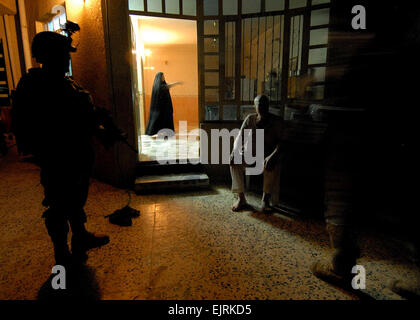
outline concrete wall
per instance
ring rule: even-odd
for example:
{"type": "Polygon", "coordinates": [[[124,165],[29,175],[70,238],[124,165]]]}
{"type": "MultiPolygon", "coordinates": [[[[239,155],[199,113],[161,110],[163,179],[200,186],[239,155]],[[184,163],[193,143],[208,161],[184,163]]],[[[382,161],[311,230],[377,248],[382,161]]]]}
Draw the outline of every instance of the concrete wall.
{"type": "Polygon", "coordinates": [[[81,26],[80,41],[77,53],[73,54],[72,61],[74,78],[84,86],[88,90],[92,93],[94,100],[97,105],[108,107],[110,106],[110,88],[108,80],[108,75],[104,34],[101,4],[101,0],[87,0],[85,7],[80,7],[79,1],[71,0],[66,2],[67,11],[69,20],[77,22],[81,26]]]}
{"type": "MultiPolygon", "coordinates": [[[[93,95],[95,103],[102,106],[109,106],[109,85],[107,76],[106,55],[103,25],[101,2],[100,0],[87,0],[85,4],[80,0],[67,0],[65,3],[68,20],[76,22],[80,25],[81,29],[79,40],[78,51],[72,55],[72,65],[74,78],[93,95]]],[[[26,0],[25,4],[26,6],[29,31],[29,39],[32,40],[36,33],[36,29],[35,25],[36,21],[45,21],[54,6],[63,4],[63,0],[26,0]]]]}

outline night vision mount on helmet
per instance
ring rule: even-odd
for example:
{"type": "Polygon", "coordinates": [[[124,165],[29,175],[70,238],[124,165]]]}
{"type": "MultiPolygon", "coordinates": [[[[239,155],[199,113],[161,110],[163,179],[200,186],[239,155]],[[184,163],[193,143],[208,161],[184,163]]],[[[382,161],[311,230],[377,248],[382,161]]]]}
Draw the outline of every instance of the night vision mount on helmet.
{"type": "Polygon", "coordinates": [[[32,55],[39,63],[43,63],[50,57],[56,53],[69,52],[76,52],[77,48],[72,45],[73,40],[72,37],[76,32],[80,31],[80,28],[78,24],[70,21],[68,21],[61,30],[57,30],[60,32],[64,32],[67,36],[61,33],[48,31],[41,32],[37,34],[34,38],[32,45],[32,55]]]}

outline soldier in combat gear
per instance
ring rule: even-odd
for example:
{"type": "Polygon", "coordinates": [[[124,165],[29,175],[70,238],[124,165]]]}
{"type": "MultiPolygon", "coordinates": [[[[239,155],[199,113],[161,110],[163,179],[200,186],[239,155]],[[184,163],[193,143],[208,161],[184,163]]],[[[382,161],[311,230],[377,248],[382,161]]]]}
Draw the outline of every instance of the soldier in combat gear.
{"type": "Polygon", "coordinates": [[[19,82],[13,104],[13,127],[19,150],[22,154],[33,154],[41,167],[41,183],[44,188],[44,197],[43,205],[48,208],[43,215],[48,233],[53,243],[56,263],[64,265],[75,261],[83,261],[87,258],[86,251],[92,248],[99,247],[109,242],[109,237],[88,232],[85,227],[86,215],[83,208],[87,200],[90,176],[94,160],[92,138],[99,131],[100,123],[96,120],[95,111],[90,94],[65,74],[69,72],[70,53],[77,51],[71,44],[71,38],[54,32],[41,32],[34,37],[32,48],[32,55],[43,67],[31,69],[19,82]],[[71,253],[67,241],[70,224],[72,232],[71,253]]]}

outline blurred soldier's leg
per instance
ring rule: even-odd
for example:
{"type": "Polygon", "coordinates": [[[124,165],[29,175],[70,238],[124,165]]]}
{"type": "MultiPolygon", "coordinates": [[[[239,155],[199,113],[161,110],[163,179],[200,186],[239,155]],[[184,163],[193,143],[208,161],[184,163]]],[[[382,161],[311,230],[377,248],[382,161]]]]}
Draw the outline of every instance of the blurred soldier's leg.
{"type": "Polygon", "coordinates": [[[232,179],[232,192],[238,196],[238,200],[232,205],[232,210],[235,211],[239,211],[243,209],[247,206],[247,203],[244,192],[245,190],[245,166],[243,165],[237,164],[239,165],[234,164],[230,166],[231,177],[232,179]]]}
{"type": "MultiPolygon", "coordinates": [[[[417,300],[420,299],[420,264],[419,260],[416,260],[417,272],[415,279],[410,279],[410,281],[396,280],[391,282],[390,285],[390,289],[394,292],[403,297],[409,299],[417,300]]],[[[415,249],[419,250],[420,249],[419,244],[417,244],[415,249]]]]}
{"type": "Polygon", "coordinates": [[[351,157],[345,146],[335,148],[328,153],[326,160],[325,185],[325,197],[326,209],[325,214],[326,228],[329,235],[331,246],[334,250],[331,260],[326,263],[318,262],[312,265],[311,270],[318,277],[327,281],[333,282],[345,280],[345,285],[350,285],[348,281],[352,276],[351,271],[360,253],[355,237],[353,233],[350,219],[352,214],[353,200],[353,174],[351,168],[351,157]]]}
{"type": "Polygon", "coordinates": [[[407,299],[420,299],[420,237],[419,232],[420,218],[418,214],[414,214],[413,209],[418,206],[417,202],[418,194],[417,189],[412,187],[417,184],[417,175],[412,174],[415,172],[420,160],[413,150],[413,152],[407,152],[395,166],[398,170],[399,181],[394,184],[398,186],[399,192],[394,192],[400,195],[396,198],[398,202],[397,213],[401,215],[406,215],[405,222],[404,222],[407,226],[404,231],[408,236],[408,240],[412,245],[412,262],[418,268],[415,272],[415,276],[406,280],[398,280],[391,282],[390,287],[391,290],[407,299]]]}

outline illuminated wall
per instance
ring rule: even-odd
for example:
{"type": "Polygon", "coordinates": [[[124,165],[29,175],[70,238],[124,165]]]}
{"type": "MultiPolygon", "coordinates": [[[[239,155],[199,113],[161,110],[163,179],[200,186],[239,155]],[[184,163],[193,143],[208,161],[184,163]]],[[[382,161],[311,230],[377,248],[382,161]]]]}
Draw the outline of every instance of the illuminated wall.
{"type": "Polygon", "coordinates": [[[151,50],[151,55],[145,58],[145,66],[144,75],[146,99],[145,108],[145,113],[146,123],[149,116],[151,92],[155,74],[158,72],[164,72],[167,83],[178,81],[182,81],[184,84],[173,87],[170,91],[174,110],[174,118],[175,128],[177,129],[179,121],[187,121],[189,129],[198,128],[198,81],[197,60],[197,45],[168,45],[166,46],[147,47],[151,50]],[[153,67],[153,70],[148,68],[153,67]]]}
{"type": "MultiPolygon", "coordinates": [[[[136,53],[139,85],[139,91],[144,92],[144,107],[140,106],[140,126],[144,129],[147,125],[149,114],[152,89],[154,78],[157,72],[163,72],[168,83],[179,81],[183,83],[170,89],[174,110],[174,123],[176,131],[179,121],[187,121],[189,130],[198,128],[198,71],[196,22],[190,20],[172,19],[131,15],[131,19],[135,37],[136,46],[132,53],[136,53]],[[140,79],[145,81],[143,86],[140,79]]],[[[141,104],[143,99],[139,99],[141,104]]],[[[144,130],[140,130],[143,135],[144,130]]]]}

